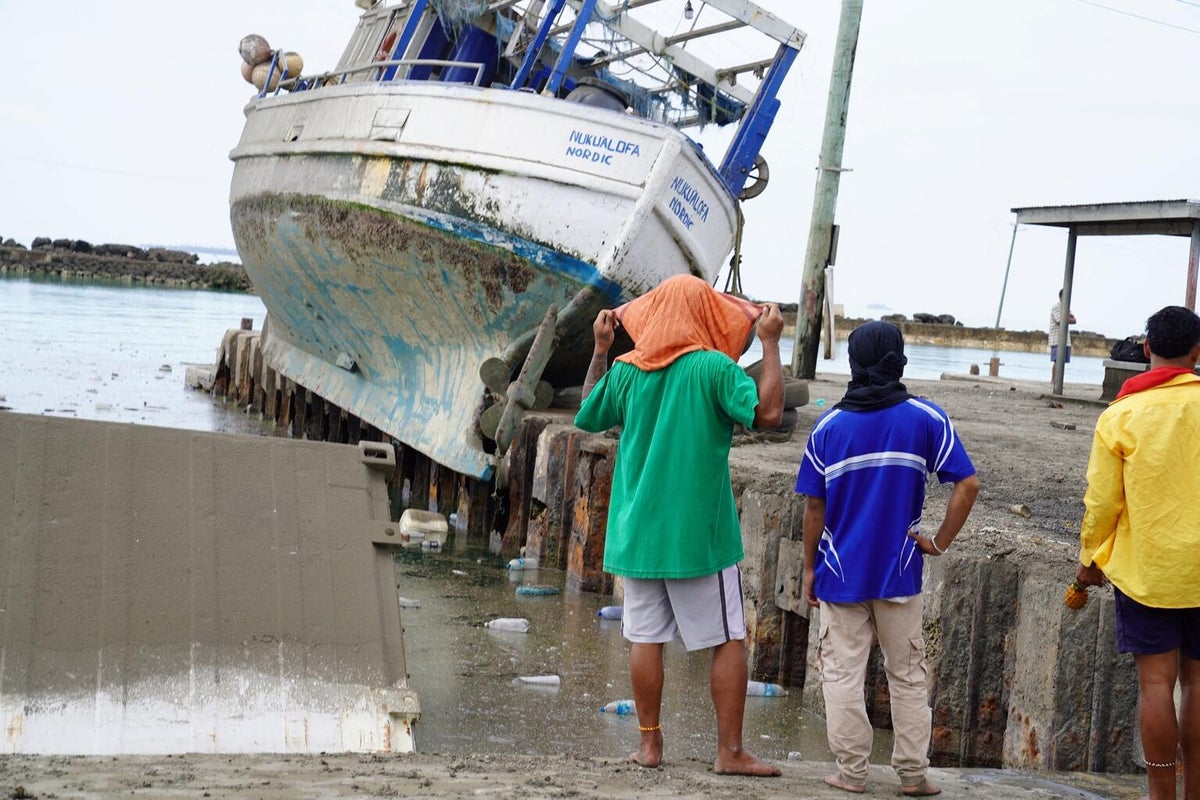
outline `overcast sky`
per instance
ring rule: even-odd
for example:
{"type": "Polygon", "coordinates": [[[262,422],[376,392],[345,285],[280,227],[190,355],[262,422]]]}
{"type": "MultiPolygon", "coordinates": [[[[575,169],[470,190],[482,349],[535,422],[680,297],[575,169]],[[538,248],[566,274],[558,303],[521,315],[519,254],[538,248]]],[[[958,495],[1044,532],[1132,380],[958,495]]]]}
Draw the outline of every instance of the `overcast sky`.
{"type": "MultiPolygon", "coordinates": [[[[841,231],[834,295],[850,315],[951,313],[969,325],[991,325],[996,320],[1015,206],[1200,197],[1200,92],[1200,0],[866,0],[852,92],[837,222],[841,231]]],[[[204,3],[168,4],[131,0],[0,0],[0,65],[6,78],[0,97],[0,236],[28,244],[36,235],[112,242],[232,246],[227,207],[231,162],[250,88],[240,77],[237,44],[250,31],[304,56],[308,71],[333,67],[360,13],[351,0],[208,0],[204,3]]],[[[782,97],[784,106],[764,151],[772,174],[768,191],[746,204],[744,286],[757,299],[797,300],[840,3],[830,0],[759,0],[809,35],[782,97]]],[[[1073,306],[1081,328],[1118,336],[1139,332],[1150,312],[1184,299],[1188,240],[1157,237],[1080,239],[1073,306]]],[[[1019,229],[1001,324],[1010,329],[1043,329],[1063,275],[1066,233],[1056,229],[1019,229]]]]}

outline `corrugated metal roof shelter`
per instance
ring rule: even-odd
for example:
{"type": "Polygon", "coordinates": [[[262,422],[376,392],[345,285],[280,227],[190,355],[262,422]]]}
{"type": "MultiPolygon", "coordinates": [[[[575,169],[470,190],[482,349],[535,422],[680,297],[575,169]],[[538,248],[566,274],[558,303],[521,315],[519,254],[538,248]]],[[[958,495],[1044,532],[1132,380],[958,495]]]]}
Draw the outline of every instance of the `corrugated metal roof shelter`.
{"type": "MultiPolygon", "coordinates": [[[[1012,208],[1017,224],[1049,226],[1067,228],[1068,236],[1062,299],[1065,311],[1062,315],[1060,342],[1066,340],[1073,281],[1077,236],[1151,235],[1186,236],[1191,238],[1189,253],[1186,286],[1183,305],[1195,310],[1198,269],[1200,265],[1200,200],[1180,199],[1074,205],[1012,208]]],[[[1060,360],[1054,366],[1053,393],[1062,394],[1065,364],[1060,360]]]]}

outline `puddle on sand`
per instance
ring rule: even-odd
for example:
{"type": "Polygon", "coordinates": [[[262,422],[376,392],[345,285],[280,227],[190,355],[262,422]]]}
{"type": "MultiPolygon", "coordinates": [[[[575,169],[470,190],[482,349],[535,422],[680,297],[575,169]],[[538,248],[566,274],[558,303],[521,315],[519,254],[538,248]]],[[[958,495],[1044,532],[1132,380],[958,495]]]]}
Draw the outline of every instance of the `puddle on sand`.
{"type": "MultiPolygon", "coordinates": [[[[610,701],[630,698],[626,641],[621,637],[620,622],[599,619],[595,612],[615,601],[609,596],[565,591],[565,573],[548,569],[509,574],[500,560],[483,550],[453,551],[453,539],[442,552],[408,549],[397,552],[397,593],[420,607],[402,609],[406,661],[412,687],[419,693],[423,714],[414,732],[419,751],[445,754],[472,753],[575,754],[602,757],[625,757],[637,747],[637,717],[600,713],[599,708],[610,701]],[[529,633],[506,633],[483,628],[482,623],[494,617],[524,617],[530,621],[529,633]],[[559,587],[560,594],[544,596],[517,595],[520,583],[559,587]],[[521,684],[518,676],[559,675],[559,687],[521,684]]],[[[677,640],[667,646],[662,721],[668,758],[713,758],[716,745],[715,717],[708,689],[709,650],[689,654],[677,640]]],[[[822,718],[802,710],[799,691],[782,698],[746,697],[744,745],[761,757],[780,762],[794,751],[804,760],[830,761],[822,718]]],[[[887,763],[890,757],[890,732],[877,732],[872,763],[887,763]]]]}

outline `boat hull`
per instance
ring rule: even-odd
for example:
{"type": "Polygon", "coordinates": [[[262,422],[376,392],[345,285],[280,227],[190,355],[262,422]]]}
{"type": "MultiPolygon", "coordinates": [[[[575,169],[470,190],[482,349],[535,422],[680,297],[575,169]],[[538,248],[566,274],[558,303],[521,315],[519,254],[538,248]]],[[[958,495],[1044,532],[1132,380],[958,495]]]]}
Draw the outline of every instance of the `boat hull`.
{"type": "Polygon", "coordinates": [[[515,376],[534,332],[551,304],[559,308],[556,348],[543,377],[557,387],[581,384],[591,351],[591,323],[599,309],[631,299],[671,275],[687,271],[712,280],[729,251],[736,228],[736,205],[720,188],[711,166],[676,131],[638,119],[520,93],[459,87],[394,84],[352,87],[336,93],[309,92],[252,107],[237,151],[230,212],[238,251],[270,314],[266,356],[287,376],[457,472],[488,479],[496,461],[478,427],[479,413],[493,400],[479,376],[484,361],[501,358],[515,376]],[[499,139],[495,132],[518,124],[526,135],[499,139]],[[437,120],[459,120],[453,132],[436,133],[437,120]],[[379,121],[401,123],[380,132],[379,121]]]}

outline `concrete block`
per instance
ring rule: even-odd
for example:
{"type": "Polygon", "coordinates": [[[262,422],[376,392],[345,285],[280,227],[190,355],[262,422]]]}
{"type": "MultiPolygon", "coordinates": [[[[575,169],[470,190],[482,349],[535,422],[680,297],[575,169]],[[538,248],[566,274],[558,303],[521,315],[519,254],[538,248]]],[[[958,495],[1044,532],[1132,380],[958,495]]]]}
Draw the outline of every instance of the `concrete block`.
{"type": "Polygon", "coordinates": [[[762,679],[776,682],[782,666],[780,645],[783,627],[783,616],[775,601],[777,590],[778,559],[781,539],[794,539],[801,536],[802,511],[803,503],[788,486],[784,494],[777,492],[780,487],[767,484],[739,485],[734,486],[745,557],[741,565],[742,578],[747,627],[747,650],[751,672],[762,679]]]}
{"type": "Polygon", "coordinates": [[[391,750],[403,744],[395,712],[405,700],[418,712],[417,697],[408,690],[393,555],[373,540],[387,513],[383,474],[356,449],[272,437],[232,436],[157,427],[0,414],[0,476],[9,490],[0,497],[0,518],[13,521],[0,535],[4,624],[0,626],[0,717],[5,723],[4,751],[19,753],[213,752],[391,750]]]}
{"type": "Polygon", "coordinates": [[[215,376],[215,368],[211,366],[191,364],[186,366],[184,382],[187,387],[206,392],[213,392],[215,376]]]}
{"type": "Polygon", "coordinates": [[[776,607],[806,618],[809,616],[810,609],[804,599],[802,583],[804,561],[802,540],[779,539],[775,586],[774,585],[776,607]]]}
{"type": "Polygon", "coordinates": [[[1111,592],[1092,589],[1089,604],[1097,606],[1097,620],[1095,642],[1095,657],[1091,667],[1094,673],[1087,770],[1097,772],[1131,773],[1142,769],[1139,756],[1142,752],[1137,719],[1137,674],[1132,656],[1117,652],[1115,638],[1115,602],[1111,592]]]}
{"type": "Polygon", "coordinates": [[[1008,657],[1017,614],[1018,568],[1009,562],[972,560],[952,555],[926,561],[927,587],[931,578],[938,584],[925,606],[927,655],[932,639],[937,656],[929,662],[935,686],[932,695],[933,720],[932,763],[941,766],[971,765],[985,767],[1003,766],[1003,746],[1007,717],[1009,680],[1015,666],[1008,657]]]}

